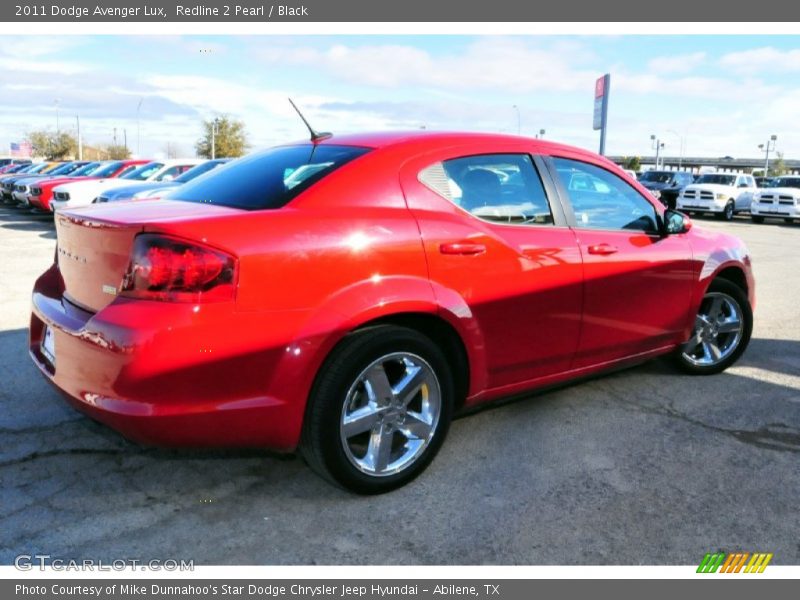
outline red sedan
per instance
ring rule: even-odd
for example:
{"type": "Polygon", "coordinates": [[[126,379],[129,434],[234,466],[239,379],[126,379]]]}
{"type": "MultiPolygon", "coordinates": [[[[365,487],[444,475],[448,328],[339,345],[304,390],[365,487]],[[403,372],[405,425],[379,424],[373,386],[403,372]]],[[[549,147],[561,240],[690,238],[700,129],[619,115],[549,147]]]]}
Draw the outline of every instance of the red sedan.
{"type": "Polygon", "coordinates": [[[241,159],[182,186],[167,200],[104,204],[57,213],[57,262],[34,284],[29,353],[44,375],[64,392],[74,406],[136,441],[162,445],[267,447],[287,451],[299,448],[311,466],[329,479],[360,493],[378,493],[400,486],[421,472],[440,448],[454,413],[492,400],[670,354],[685,371],[702,375],[720,372],[739,358],[751,338],[754,286],[748,251],[736,237],[695,228],[684,214],[664,209],[645,189],[606,159],[585,150],[512,136],[420,132],[350,136],[281,146],[241,159]]]}

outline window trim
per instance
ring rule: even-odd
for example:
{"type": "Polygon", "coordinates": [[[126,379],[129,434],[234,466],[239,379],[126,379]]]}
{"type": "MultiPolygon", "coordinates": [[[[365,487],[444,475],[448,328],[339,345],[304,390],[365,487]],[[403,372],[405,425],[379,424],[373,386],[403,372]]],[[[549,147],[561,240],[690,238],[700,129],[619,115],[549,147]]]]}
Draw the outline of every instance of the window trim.
{"type": "Polygon", "coordinates": [[[527,151],[498,150],[493,151],[473,152],[437,158],[416,170],[414,177],[416,183],[443,200],[449,205],[476,221],[490,227],[516,228],[522,230],[535,230],[539,228],[546,228],[550,230],[557,228],[570,228],[565,210],[561,203],[561,199],[547,164],[541,156],[527,151]],[[437,163],[442,163],[453,160],[476,157],[499,155],[512,155],[527,156],[539,177],[547,201],[549,206],[553,222],[548,224],[534,223],[525,224],[496,222],[480,218],[425,184],[419,177],[424,170],[437,163]]]}
{"type": "Polygon", "coordinates": [[[636,233],[651,236],[656,239],[663,237],[663,212],[659,210],[654,198],[650,198],[635,187],[629,184],[605,166],[582,158],[572,156],[556,154],[542,155],[542,161],[547,167],[549,176],[553,181],[565,214],[567,223],[570,228],[577,231],[591,231],[613,233],[636,233]],[[650,231],[615,228],[588,228],[579,226],[569,194],[558,175],[554,159],[563,159],[586,164],[604,171],[616,177],[625,183],[632,189],[652,207],[656,215],[656,230],[650,231]]]}

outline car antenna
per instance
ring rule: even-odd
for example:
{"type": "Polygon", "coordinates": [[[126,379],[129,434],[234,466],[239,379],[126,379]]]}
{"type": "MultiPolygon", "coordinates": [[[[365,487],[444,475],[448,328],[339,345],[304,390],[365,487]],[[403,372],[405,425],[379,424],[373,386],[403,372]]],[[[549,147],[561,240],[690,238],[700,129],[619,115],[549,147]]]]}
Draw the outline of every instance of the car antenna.
{"type": "Polygon", "coordinates": [[[327,139],[333,136],[333,134],[329,132],[319,132],[315,131],[304,116],[300,110],[296,105],[290,97],[288,99],[292,106],[298,114],[305,125],[308,129],[310,133],[311,137],[311,142],[314,143],[327,139]]]}

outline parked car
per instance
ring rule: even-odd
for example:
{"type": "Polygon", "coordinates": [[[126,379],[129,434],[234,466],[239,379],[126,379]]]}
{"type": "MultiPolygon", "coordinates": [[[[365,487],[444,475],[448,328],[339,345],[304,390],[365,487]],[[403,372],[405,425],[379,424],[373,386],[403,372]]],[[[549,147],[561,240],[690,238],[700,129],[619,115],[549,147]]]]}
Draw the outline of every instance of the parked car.
{"type": "Polygon", "coordinates": [[[80,170],[73,173],[68,177],[54,178],[43,178],[30,187],[29,204],[36,210],[51,212],[50,202],[53,198],[54,189],[60,185],[79,180],[117,178],[131,172],[141,166],[150,162],[149,160],[137,159],[126,159],[122,160],[115,160],[101,161],[88,165],[80,170]]]}
{"type": "Polygon", "coordinates": [[[142,165],[130,172],[117,178],[85,180],[63,184],[55,187],[53,192],[54,196],[50,203],[52,212],[66,207],[73,208],[90,205],[101,192],[111,189],[128,185],[137,182],[170,180],[203,161],[203,159],[171,159],[160,161],[155,161],[142,165]]]}
{"type": "Polygon", "coordinates": [[[666,206],[674,209],[676,205],[676,199],[682,189],[693,182],[693,174],[687,171],[663,171],[651,170],[641,174],[639,181],[644,187],[653,192],[655,197],[657,198],[666,206]]]}
{"type": "Polygon", "coordinates": [[[226,163],[231,159],[225,158],[205,161],[186,171],[174,179],[166,181],[156,181],[139,183],[119,188],[112,189],[102,192],[93,202],[98,203],[132,199],[154,198],[159,197],[184,184],[226,163]]]}
{"type": "Polygon", "coordinates": [[[750,209],[752,222],[763,223],[766,217],[775,217],[782,218],[787,223],[792,223],[800,219],[800,176],[783,176],[774,178],[771,187],[763,190],[759,190],[755,195],[750,209]]]}
{"type": "Polygon", "coordinates": [[[46,162],[37,164],[27,170],[22,170],[12,175],[3,178],[0,187],[2,194],[2,199],[7,202],[12,201],[12,196],[14,189],[17,180],[26,177],[34,175],[45,174],[54,170],[64,164],[60,162],[46,162]]]}
{"type": "Polygon", "coordinates": [[[731,173],[707,173],[700,176],[696,182],[684,188],[677,200],[677,209],[690,212],[710,213],[721,219],[731,220],[736,213],[748,211],[754,194],[757,189],[752,175],[731,173]]]}
{"type": "Polygon", "coordinates": [[[35,183],[46,177],[61,177],[68,176],[87,164],[89,161],[71,161],[62,164],[45,175],[39,174],[33,174],[27,177],[17,178],[14,183],[12,194],[12,200],[18,204],[28,206],[28,196],[30,192],[30,186],[35,183]]]}
{"type": "Polygon", "coordinates": [[[10,163],[0,168],[0,176],[8,174],[8,175],[19,172],[23,169],[30,168],[33,166],[32,163],[21,163],[17,164],[13,163],[10,163]]]}
{"type": "Polygon", "coordinates": [[[18,158],[15,157],[11,158],[0,158],[0,168],[5,168],[12,165],[21,165],[25,164],[29,165],[32,164],[32,160],[29,158],[18,158]]]}
{"type": "Polygon", "coordinates": [[[428,465],[443,442],[453,414],[501,398],[669,354],[687,373],[716,374],[735,362],[747,346],[751,334],[754,285],[747,247],[731,234],[695,229],[687,216],[664,208],[609,160],[585,150],[517,136],[415,132],[332,137],[277,147],[242,158],[178,188],[168,199],[100,204],[56,212],[57,260],[34,284],[29,344],[32,360],[77,408],[135,440],[164,445],[269,447],[288,452],[298,447],[312,467],[328,479],[359,493],[381,493],[407,483],[428,465]]]}

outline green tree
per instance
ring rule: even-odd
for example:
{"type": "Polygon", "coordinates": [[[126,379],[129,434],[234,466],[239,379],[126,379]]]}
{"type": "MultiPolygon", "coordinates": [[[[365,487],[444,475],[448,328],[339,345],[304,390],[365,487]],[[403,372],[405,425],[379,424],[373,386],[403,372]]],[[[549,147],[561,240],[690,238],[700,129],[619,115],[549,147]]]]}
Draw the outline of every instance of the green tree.
{"type": "Polygon", "coordinates": [[[769,174],[771,176],[779,176],[784,175],[787,171],[783,152],[776,152],[776,157],[770,165],[769,174]]]}
{"type": "Polygon", "coordinates": [[[111,144],[104,147],[103,151],[107,156],[108,159],[115,160],[122,160],[130,158],[131,154],[130,150],[126,146],[117,144],[111,144]]]}
{"type": "Polygon", "coordinates": [[[214,144],[215,151],[213,153],[216,158],[230,158],[242,156],[249,146],[244,123],[225,115],[221,115],[214,119],[202,121],[202,136],[195,145],[196,152],[199,157],[212,158],[212,139],[214,144]]]}
{"type": "Polygon", "coordinates": [[[55,133],[45,130],[31,131],[26,135],[26,139],[31,143],[32,151],[35,156],[41,156],[48,160],[61,160],[68,156],[74,156],[77,149],[77,140],[72,134],[65,132],[59,132],[55,133]]]}
{"type": "Polygon", "coordinates": [[[624,168],[638,172],[641,168],[641,158],[638,156],[634,156],[629,158],[626,158],[624,164],[624,168]]]}

